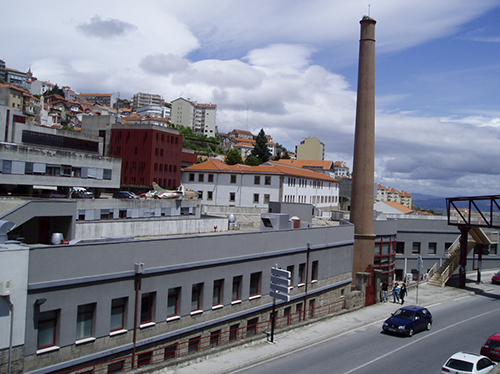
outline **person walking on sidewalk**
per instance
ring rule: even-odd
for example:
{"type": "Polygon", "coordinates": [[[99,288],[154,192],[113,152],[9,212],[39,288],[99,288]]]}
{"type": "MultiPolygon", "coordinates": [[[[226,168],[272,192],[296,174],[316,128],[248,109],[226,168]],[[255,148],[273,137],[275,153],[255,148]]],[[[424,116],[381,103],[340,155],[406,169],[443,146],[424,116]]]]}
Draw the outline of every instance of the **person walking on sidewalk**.
{"type": "Polygon", "coordinates": [[[396,282],[392,290],[393,292],[394,303],[399,303],[399,284],[396,282]]]}
{"type": "Polygon", "coordinates": [[[388,285],[386,281],[383,281],[381,288],[382,290],[382,302],[387,302],[388,298],[388,285]]]}
{"type": "Polygon", "coordinates": [[[405,282],[403,282],[399,292],[399,297],[401,300],[401,305],[405,304],[404,303],[405,296],[407,295],[407,290],[405,282]]]}

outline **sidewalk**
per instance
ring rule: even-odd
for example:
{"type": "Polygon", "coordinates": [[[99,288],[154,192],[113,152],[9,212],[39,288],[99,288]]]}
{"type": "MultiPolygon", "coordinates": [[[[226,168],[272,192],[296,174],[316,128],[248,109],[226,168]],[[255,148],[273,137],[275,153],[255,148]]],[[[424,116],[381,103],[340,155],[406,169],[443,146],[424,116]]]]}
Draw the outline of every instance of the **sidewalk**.
{"type": "MultiPolygon", "coordinates": [[[[359,327],[383,322],[392,313],[402,305],[393,303],[390,297],[388,302],[380,303],[354,311],[306,325],[299,328],[276,334],[273,343],[267,341],[265,337],[251,345],[243,345],[227,351],[220,352],[216,355],[207,354],[196,362],[185,362],[176,367],[171,367],[156,370],[152,373],[171,374],[220,374],[229,373],[233,371],[270,358],[290,353],[332,337],[341,335],[359,327]]],[[[468,273],[466,288],[462,289],[451,287],[442,288],[429,285],[425,283],[418,285],[418,305],[429,307],[435,304],[458,298],[469,296],[477,292],[483,292],[492,288],[490,281],[494,271],[483,271],[481,284],[476,284],[476,273],[468,273]]],[[[413,287],[405,299],[405,305],[416,305],[417,289],[413,287]]]]}

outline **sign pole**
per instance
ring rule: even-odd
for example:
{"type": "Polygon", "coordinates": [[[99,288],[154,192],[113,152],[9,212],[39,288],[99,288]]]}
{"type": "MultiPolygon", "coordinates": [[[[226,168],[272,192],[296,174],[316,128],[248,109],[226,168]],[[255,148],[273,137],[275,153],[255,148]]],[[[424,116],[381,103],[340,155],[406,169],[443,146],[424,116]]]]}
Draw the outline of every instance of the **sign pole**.
{"type": "Polygon", "coordinates": [[[276,315],[276,300],[277,299],[273,298],[273,307],[271,317],[271,334],[270,341],[273,342],[274,342],[275,321],[276,315]]]}

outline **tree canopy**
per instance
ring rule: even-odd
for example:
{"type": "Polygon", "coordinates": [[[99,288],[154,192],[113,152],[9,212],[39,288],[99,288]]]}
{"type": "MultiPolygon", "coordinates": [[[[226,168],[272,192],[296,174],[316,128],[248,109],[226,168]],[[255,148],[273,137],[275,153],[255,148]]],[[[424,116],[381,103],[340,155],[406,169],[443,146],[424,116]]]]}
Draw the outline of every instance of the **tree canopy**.
{"type": "Polygon", "coordinates": [[[271,155],[271,153],[268,148],[267,145],[267,138],[263,129],[261,129],[259,133],[255,138],[256,143],[251,153],[254,156],[262,163],[266,162],[270,159],[271,155]]]}
{"type": "Polygon", "coordinates": [[[240,151],[236,150],[238,149],[232,148],[234,149],[229,150],[226,156],[226,161],[225,159],[226,164],[231,165],[239,164],[243,163],[242,157],[240,151]]]}

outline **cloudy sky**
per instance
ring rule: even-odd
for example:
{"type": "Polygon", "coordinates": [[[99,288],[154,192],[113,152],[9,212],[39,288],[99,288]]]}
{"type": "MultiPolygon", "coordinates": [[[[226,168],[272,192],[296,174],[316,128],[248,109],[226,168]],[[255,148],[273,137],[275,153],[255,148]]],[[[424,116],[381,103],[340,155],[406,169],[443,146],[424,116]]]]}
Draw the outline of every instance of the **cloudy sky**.
{"type": "Polygon", "coordinates": [[[278,142],[291,150],[305,138],[316,137],[326,144],[326,159],[345,161],[352,169],[360,19],[368,14],[376,20],[377,78],[376,159],[376,182],[396,189],[447,197],[500,194],[500,7],[499,0],[307,0],[201,0],[109,1],[18,0],[1,2],[0,57],[8,67],[23,71],[31,69],[36,77],[84,93],[114,93],[129,100],[136,92],[158,93],[168,102],[182,96],[203,103],[218,104],[217,121],[220,133],[242,128],[256,133],[262,128],[278,142]]]}

